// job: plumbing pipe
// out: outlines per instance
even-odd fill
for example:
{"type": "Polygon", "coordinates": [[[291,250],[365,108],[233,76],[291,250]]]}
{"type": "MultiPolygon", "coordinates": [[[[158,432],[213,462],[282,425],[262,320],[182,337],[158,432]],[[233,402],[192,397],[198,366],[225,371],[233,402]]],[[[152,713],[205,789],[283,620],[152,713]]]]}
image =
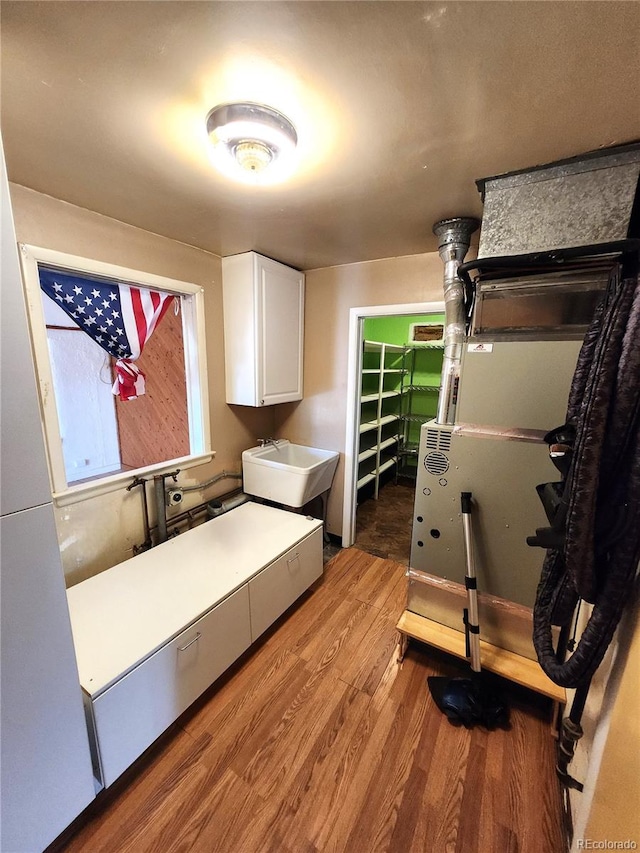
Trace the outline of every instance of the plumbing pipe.
{"type": "MultiPolygon", "coordinates": [[[[206,512],[207,510],[207,503],[203,503],[183,512],[171,519],[167,523],[167,540],[170,534],[169,525],[171,526],[172,536],[177,530],[177,526],[182,525],[185,521],[189,522],[189,529],[191,528],[194,518],[206,512]]],[[[147,547],[143,545],[133,547],[133,554],[134,556],[153,547],[153,544],[147,547]]],[[[158,527],[155,525],[151,527],[151,533],[157,532],[158,527]]]]}
{"type": "Polygon", "coordinates": [[[152,546],[151,532],[149,520],[147,494],[146,489],[146,480],[137,476],[125,490],[129,491],[138,486],[142,486],[143,514],[144,529],[145,535],[145,540],[141,546],[136,546],[140,551],[149,550],[152,546]]]}
{"type": "MultiPolygon", "coordinates": [[[[167,530],[167,539],[170,535],[170,529],[176,525],[180,525],[187,521],[192,521],[195,517],[208,511],[208,506],[213,501],[217,501],[230,495],[229,502],[235,501],[234,496],[236,492],[226,494],[222,495],[217,498],[210,498],[206,501],[200,503],[171,517],[166,520],[167,530]]],[[[151,526],[151,534],[155,533],[158,529],[157,525],[151,526]]],[[[244,493],[239,493],[244,496],[243,501],[250,500],[250,496],[244,495],[244,493]]],[[[225,511],[233,507],[225,507],[225,511]]],[[[221,504],[227,504],[226,499],[221,504]]],[[[137,546],[142,550],[142,546],[137,546]]]]}
{"type": "Polygon", "coordinates": [[[445,265],[444,280],[445,324],[441,390],[439,397],[436,420],[437,424],[454,424],[455,412],[463,344],[466,330],[466,319],[464,301],[464,285],[456,273],[469,248],[471,235],[477,230],[480,224],[476,218],[461,217],[439,221],[433,227],[433,232],[439,239],[438,252],[445,265]]]}
{"type": "Polygon", "coordinates": [[[167,525],[165,505],[164,475],[155,475],[153,479],[154,481],[154,490],[156,509],[157,534],[158,544],[167,541],[167,525]]]}
{"type": "MultiPolygon", "coordinates": [[[[148,512],[146,500],[146,490],[144,504],[146,541],[140,546],[134,546],[134,555],[153,546],[151,535],[154,530],[157,534],[157,544],[167,541],[169,537],[166,511],[165,484],[166,478],[171,477],[175,483],[180,470],[176,469],[175,471],[153,476],[154,488],[154,495],[156,510],[156,523],[155,527],[150,527],[148,521],[148,512]]],[[[242,479],[241,473],[223,471],[206,482],[187,487],[182,487],[183,492],[199,490],[207,487],[225,478],[242,479]]],[[[204,512],[209,501],[206,501],[169,519],[172,525],[183,521],[200,512],[204,512]]],[[[128,490],[147,481],[141,480],[140,482],[136,481],[129,485],[128,490]]]]}
{"type": "Polygon", "coordinates": [[[241,480],[242,478],[242,473],[228,472],[223,470],[223,471],[215,475],[209,480],[205,482],[189,486],[184,486],[180,487],[182,492],[189,492],[203,489],[223,479],[230,478],[241,480]]]}
{"type": "Polygon", "coordinates": [[[156,518],[158,538],[158,544],[167,541],[167,524],[166,513],[165,490],[165,482],[166,478],[171,477],[175,483],[180,469],[176,469],[175,471],[169,472],[154,476],[154,490],[156,509],[156,518]]]}

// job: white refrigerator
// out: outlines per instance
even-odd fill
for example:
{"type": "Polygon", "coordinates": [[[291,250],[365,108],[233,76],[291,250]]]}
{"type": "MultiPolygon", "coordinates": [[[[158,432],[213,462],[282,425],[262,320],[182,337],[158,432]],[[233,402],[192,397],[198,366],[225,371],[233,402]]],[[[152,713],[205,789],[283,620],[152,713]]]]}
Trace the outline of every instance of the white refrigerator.
{"type": "Polygon", "coordinates": [[[1,665],[0,744],[1,801],[0,850],[4,853],[36,853],[43,850],[73,821],[95,796],[88,740],[57,538],[20,274],[18,256],[4,158],[2,154],[0,171],[2,248],[1,269],[1,342],[0,561],[1,665]]]}

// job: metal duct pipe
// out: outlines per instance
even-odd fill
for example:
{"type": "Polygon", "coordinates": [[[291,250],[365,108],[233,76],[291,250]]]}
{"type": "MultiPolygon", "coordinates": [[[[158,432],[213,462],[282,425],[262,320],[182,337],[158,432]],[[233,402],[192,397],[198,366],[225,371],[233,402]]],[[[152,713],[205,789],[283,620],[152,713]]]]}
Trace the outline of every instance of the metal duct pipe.
{"type": "Polygon", "coordinates": [[[437,424],[454,424],[460,368],[465,331],[464,285],[457,275],[457,269],[462,262],[469,248],[471,235],[478,229],[480,222],[476,218],[461,217],[438,221],[433,227],[433,232],[439,239],[438,251],[445,266],[444,275],[445,329],[441,388],[436,419],[437,424]]]}

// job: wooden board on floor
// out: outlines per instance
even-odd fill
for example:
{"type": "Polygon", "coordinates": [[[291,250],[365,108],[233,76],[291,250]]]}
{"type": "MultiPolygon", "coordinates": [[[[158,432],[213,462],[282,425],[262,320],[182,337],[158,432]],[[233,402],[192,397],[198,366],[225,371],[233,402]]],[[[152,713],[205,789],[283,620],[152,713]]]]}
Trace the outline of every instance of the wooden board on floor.
{"type": "MultiPolygon", "coordinates": [[[[537,662],[480,640],[481,667],[511,681],[548,697],[562,704],[566,704],[566,691],[548,678],[537,662]]],[[[418,640],[460,658],[466,658],[464,634],[406,609],[397,624],[397,629],[401,634],[418,640]]]]}

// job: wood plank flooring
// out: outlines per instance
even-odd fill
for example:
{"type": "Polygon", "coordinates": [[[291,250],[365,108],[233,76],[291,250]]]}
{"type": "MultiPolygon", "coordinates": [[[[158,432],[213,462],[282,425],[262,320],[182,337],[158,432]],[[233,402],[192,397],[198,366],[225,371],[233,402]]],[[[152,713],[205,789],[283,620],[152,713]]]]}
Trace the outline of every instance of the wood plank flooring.
{"type": "Polygon", "coordinates": [[[426,676],[464,674],[465,665],[413,642],[402,665],[397,664],[395,624],[405,604],[405,566],[352,548],[343,550],[326,566],[324,577],[110,789],[102,793],[70,830],[48,850],[53,853],[318,853],[558,853],[565,850],[561,820],[561,798],[553,767],[555,743],[550,734],[547,701],[517,687],[508,691],[512,718],[510,731],[468,730],[451,726],[435,707],[426,687],[426,676]]]}

